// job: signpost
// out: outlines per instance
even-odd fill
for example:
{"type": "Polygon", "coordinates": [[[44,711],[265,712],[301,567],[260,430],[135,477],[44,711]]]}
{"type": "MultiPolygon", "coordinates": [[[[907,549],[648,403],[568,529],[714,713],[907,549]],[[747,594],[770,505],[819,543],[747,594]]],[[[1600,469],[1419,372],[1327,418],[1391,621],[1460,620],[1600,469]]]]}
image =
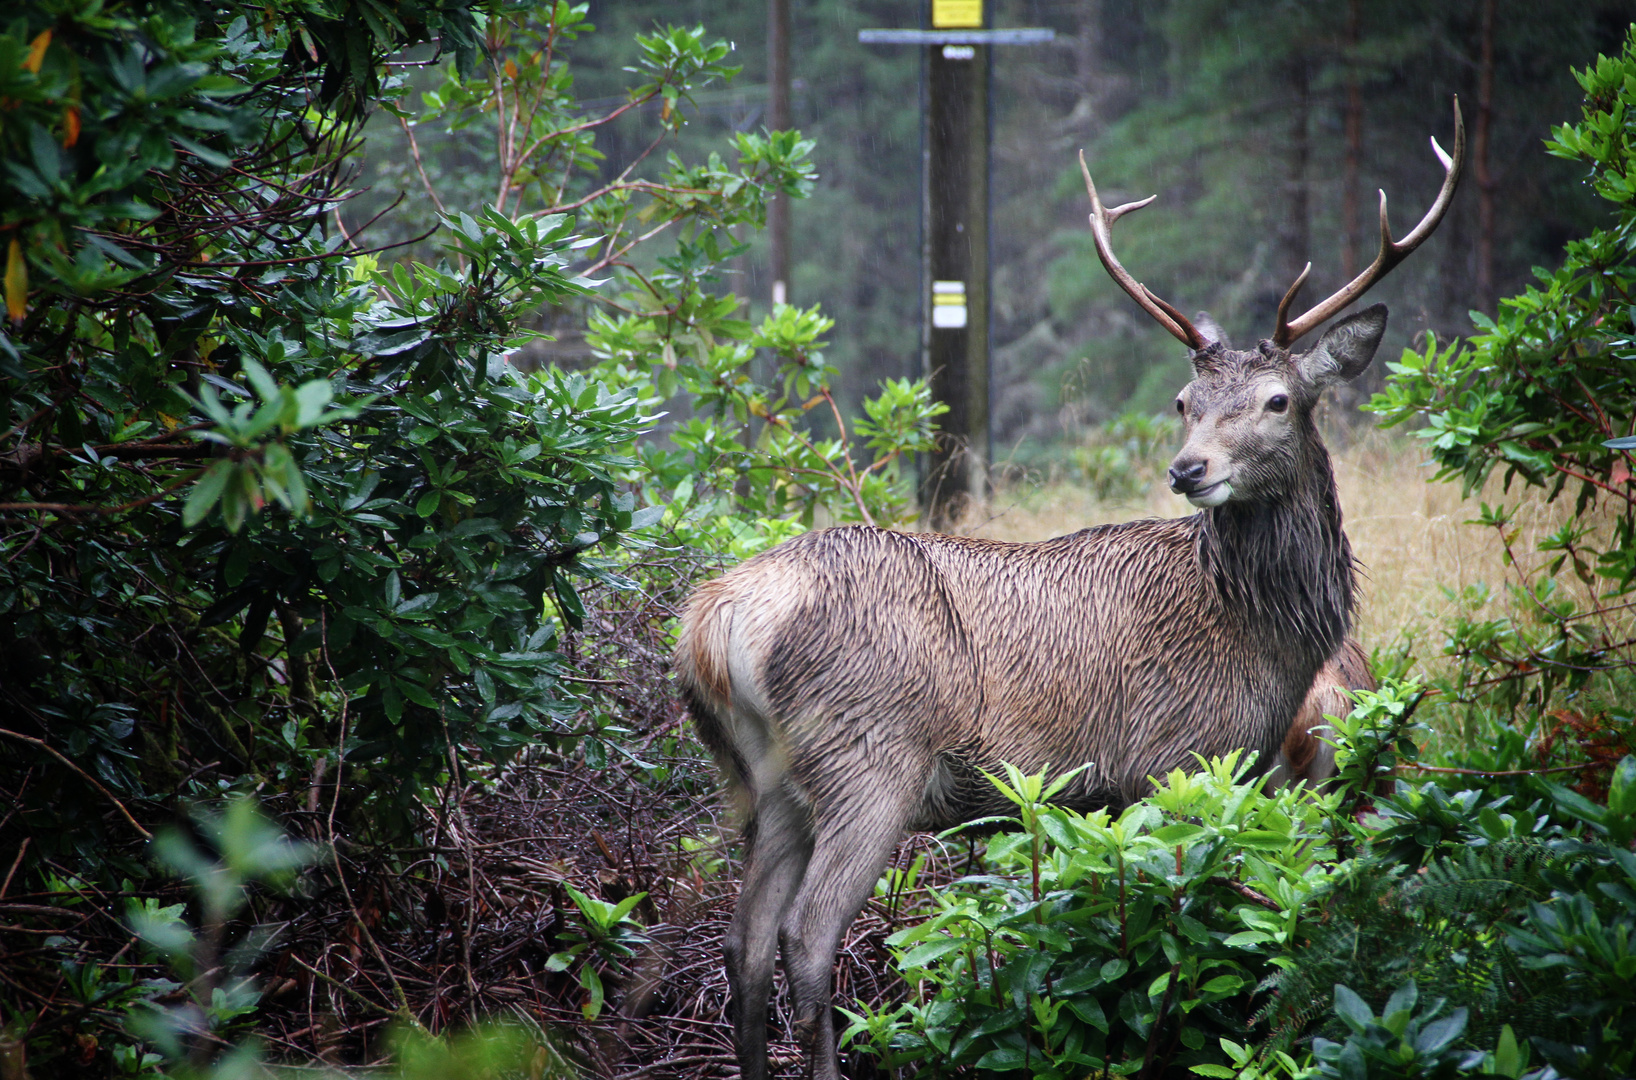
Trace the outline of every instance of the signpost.
{"type": "Polygon", "coordinates": [[[922,67],[923,133],[922,172],[921,371],[931,379],[932,394],[950,408],[943,420],[939,449],[921,464],[920,501],[932,529],[946,529],[957,521],[967,502],[986,499],[991,451],[990,395],[989,180],[991,46],[1037,44],[1054,40],[1052,29],[986,29],[984,0],[931,0],[929,29],[866,29],[859,32],[860,44],[918,45],[925,49],[922,67]]]}

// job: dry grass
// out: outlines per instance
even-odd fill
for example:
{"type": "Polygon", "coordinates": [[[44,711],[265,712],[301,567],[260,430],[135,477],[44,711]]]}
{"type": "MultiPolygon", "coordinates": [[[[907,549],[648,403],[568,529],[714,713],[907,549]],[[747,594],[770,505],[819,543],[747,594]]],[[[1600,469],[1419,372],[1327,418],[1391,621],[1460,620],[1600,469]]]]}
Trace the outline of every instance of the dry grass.
{"type": "MultiPolygon", "coordinates": [[[[1398,433],[1364,429],[1352,435],[1338,431],[1331,441],[1347,531],[1363,570],[1360,610],[1355,632],[1366,648],[1397,651],[1409,637],[1421,662],[1437,662],[1441,637],[1439,627],[1462,608],[1469,617],[1493,618],[1514,612],[1504,583],[1518,579],[1504,561],[1505,551],[1494,528],[1467,523],[1478,515],[1478,499],[1518,507],[1512,549],[1530,577],[1543,572],[1544,559],[1535,552],[1536,540],[1560,527],[1572,512],[1571,498],[1547,504],[1540,489],[1514,484],[1507,494],[1497,473],[1479,497],[1463,501],[1458,483],[1437,483],[1420,440],[1398,433]],[[1474,606],[1460,595],[1471,586],[1488,586],[1489,600],[1474,606]]],[[[965,533],[1014,541],[1039,540],[1089,526],[1144,517],[1174,517],[1194,512],[1183,500],[1171,494],[1159,480],[1164,462],[1155,462],[1145,496],[1120,504],[1101,503],[1065,479],[1036,477],[1013,484],[997,495],[983,516],[969,521],[965,533]]],[[[1557,585],[1582,600],[1587,599],[1582,583],[1565,573],[1557,585]]]]}

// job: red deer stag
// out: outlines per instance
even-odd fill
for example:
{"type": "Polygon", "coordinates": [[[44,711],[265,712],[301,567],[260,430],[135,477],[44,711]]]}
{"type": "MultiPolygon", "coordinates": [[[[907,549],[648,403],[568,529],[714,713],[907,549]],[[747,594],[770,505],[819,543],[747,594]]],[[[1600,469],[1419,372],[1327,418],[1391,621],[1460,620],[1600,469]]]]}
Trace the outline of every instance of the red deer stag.
{"type": "Polygon", "coordinates": [[[1346,638],[1354,599],[1354,571],[1328,455],[1314,423],[1313,409],[1324,387],[1357,377],[1371,362],[1387,323],[1379,304],[1335,322],[1306,353],[1290,346],[1358,298],[1432,233],[1452,200],[1464,155],[1464,133],[1456,101],[1454,157],[1431,142],[1447,173],[1434,205],[1401,243],[1392,241],[1382,192],[1380,253],[1363,273],[1298,319],[1287,318],[1308,271],[1293,283],[1279,306],[1275,334],[1249,351],[1233,351],[1212,340],[1123,269],[1112,251],[1110,226],[1151,199],[1106,210],[1083,162],[1095,244],[1104,267],[1141,307],[1190,349],[1194,377],[1177,398],[1187,437],[1169,469],[1171,488],[1203,511],[1190,517],[1104,526],[1037,543],[1013,543],[853,526],[811,532],[756,557],[693,593],[683,618],[675,666],[699,734],[749,805],[745,875],[725,944],[737,1049],[744,1080],[767,1077],[767,1009],[780,945],[798,1032],[817,1080],[839,1080],[830,979],[837,946],[906,829],[942,829],[1008,808],[981,773],[1008,761],[1028,771],[1089,763],[1058,800],[1079,807],[1121,807],[1149,791],[1148,777],[1244,747],[1269,769],[1316,675],[1346,638]]]}

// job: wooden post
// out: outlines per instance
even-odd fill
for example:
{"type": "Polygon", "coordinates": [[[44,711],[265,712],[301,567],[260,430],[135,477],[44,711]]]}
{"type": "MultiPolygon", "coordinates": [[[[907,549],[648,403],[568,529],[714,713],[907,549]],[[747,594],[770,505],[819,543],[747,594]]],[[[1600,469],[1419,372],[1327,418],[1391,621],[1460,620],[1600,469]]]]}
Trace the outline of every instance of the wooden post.
{"type": "Polygon", "coordinates": [[[931,455],[922,477],[922,504],[934,529],[954,525],[970,500],[981,501],[986,497],[989,455],[989,146],[988,131],[989,49],[983,45],[934,45],[926,63],[927,95],[924,177],[923,304],[927,305],[922,334],[923,373],[930,377],[934,396],[948,405],[937,451],[931,455]]]}
{"type": "Polygon", "coordinates": [[[1040,44],[1054,39],[1053,31],[1041,28],[985,29],[985,0],[930,0],[931,29],[859,31],[860,43],[923,46],[922,277],[921,372],[929,378],[933,396],[950,408],[941,419],[938,450],[920,463],[920,498],[926,520],[934,530],[952,527],[971,503],[986,500],[991,449],[990,396],[989,178],[991,46],[1040,44]]]}

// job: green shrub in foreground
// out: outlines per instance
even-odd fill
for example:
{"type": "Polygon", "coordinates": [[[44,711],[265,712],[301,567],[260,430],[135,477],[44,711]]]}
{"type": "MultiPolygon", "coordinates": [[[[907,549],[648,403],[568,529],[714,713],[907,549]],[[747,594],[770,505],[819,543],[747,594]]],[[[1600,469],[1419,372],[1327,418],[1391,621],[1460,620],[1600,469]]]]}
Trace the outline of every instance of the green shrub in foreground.
{"type": "Polygon", "coordinates": [[[933,895],[939,911],[931,918],[888,939],[901,953],[899,966],[917,998],[883,1014],[854,1014],[847,1034],[892,1067],[916,1063],[930,1076],[973,1065],[981,1072],[1065,1079],[1108,1067],[1123,1074],[1152,1061],[1157,1066],[1228,1062],[1219,1039],[1247,1039],[1256,1007],[1254,996],[1281,949],[1301,934],[1309,897],[1338,871],[1331,820],[1339,796],[1289,790],[1267,795],[1254,784],[1239,784],[1246,764],[1236,754],[1195,774],[1175,771],[1152,794],[1115,817],[1102,810],[1086,814],[1044,803],[1063,781],[1050,785],[1012,770],[997,785],[1019,807],[1018,826],[989,840],[983,873],[933,895]]]}
{"type": "Polygon", "coordinates": [[[1238,758],[1210,762],[1200,774],[1174,773],[1117,817],[1048,805],[1063,783],[1012,770],[997,785],[1019,810],[987,844],[984,872],[932,893],[933,916],[888,938],[912,997],[894,1008],[854,1012],[844,1038],[889,1068],[913,1067],[916,1075],[1007,1075],[1056,1080],[1102,1070],[1119,1075],[1185,1072],[1219,1078],[1336,1076],[1345,1080],[1480,1075],[1594,1077],[1627,1075],[1636,1061],[1636,1012],[1627,989],[1636,971],[1636,857],[1629,849],[1636,804],[1636,756],[1619,764],[1605,808],[1538,776],[1532,803],[1505,794],[1403,782],[1359,821],[1357,796],[1380,782],[1370,758],[1388,749],[1412,763],[1409,715],[1420,688],[1391,679],[1335,724],[1346,780],[1333,792],[1267,791],[1244,783],[1238,758]]]}

